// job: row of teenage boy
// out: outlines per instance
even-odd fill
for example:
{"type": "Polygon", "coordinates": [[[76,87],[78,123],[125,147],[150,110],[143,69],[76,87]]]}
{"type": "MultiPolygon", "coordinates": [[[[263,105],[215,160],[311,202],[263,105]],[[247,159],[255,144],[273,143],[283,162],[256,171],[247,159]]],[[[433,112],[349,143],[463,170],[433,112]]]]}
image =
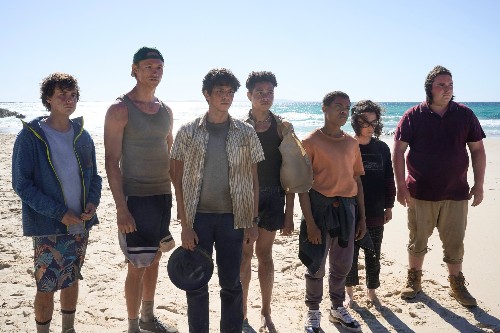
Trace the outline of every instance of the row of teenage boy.
{"type": "MultiPolygon", "coordinates": [[[[174,141],[172,133],[173,117],[171,109],[155,96],[155,91],[162,78],[164,62],[162,54],[155,48],[143,47],[134,54],[131,74],[137,82],[130,92],[119,97],[106,114],[104,135],[106,172],[116,207],[120,246],[128,262],[125,290],[129,332],[177,332],[176,328],[163,323],[154,314],[154,300],[161,254],[173,248],[175,243],[169,229],[172,203],[171,182],[174,186],[183,247],[192,251],[198,245],[211,255],[215,246],[221,298],[220,332],[255,332],[247,319],[247,301],[251,276],[251,258],[256,252],[262,303],[260,330],[278,332],[271,316],[271,303],[274,274],[272,247],[277,231],[284,235],[292,235],[294,194],[285,192],[280,184],[281,140],[294,128],[286,120],[271,112],[277,80],[272,72],[251,72],[246,82],[247,94],[252,106],[245,120],[234,119],[228,112],[240,83],[231,71],[223,68],[211,70],[203,79],[202,92],[208,104],[208,111],[202,116],[181,126],[174,141]]],[[[328,93],[323,100],[324,124],[301,141],[312,166],[314,181],[310,191],[298,194],[303,216],[300,229],[299,257],[306,267],[305,301],[307,310],[304,332],[320,332],[322,292],[327,257],[329,265],[330,320],[351,331],[361,331],[360,324],[347,312],[353,301],[352,287],[359,284],[357,264],[360,247],[365,248],[367,299],[377,306],[383,306],[375,291],[379,286],[380,256],[384,226],[391,218],[397,189],[397,200],[408,209],[409,245],[409,265],[407,282],[400,295],[406,299],[414,298],[421,290],[422,267],[428,239],[435,227],[439,231],[449,272],[450,294],[465,306],[476,306],[476,301],[467,290],[461,267],[464,251],[463,242],[467,217],[467,201],[473,198],[472,207],[482,202],[486,157],[482,141],[485,135],[474,113],[463,105],[454,102],[452,74],[445,68],[437,65],[427,76],[425,83],[426,101],[408,109],[397,126],[392,163],[389,147],[378,138],[382,129],[382,107],[366,99],[351,107],[349,96],[339,91],[328,93]],[[468,159],[466,145],[470,150],[475,184],[470,189],[467,180],[468,159]],[[350,117],[355,138],[340,129],[350,117]],[[361,245],[368,237],[371,244],[368,249],[361,245]],[[409,146],[409,152],[405,163],[404,154],[409,146]]],[[[83,127],[83,119],[70,119],[79,99],[79,88],[76,80],[69,74],[53,73],[41,83],[41,100],[51,114],[25,123],[14,144],[12,171],[13,188],[23,201],[23,235],[33,237],[35,278],[37,287],[34,306],[37,332],[49,332],[54,306],[54,293],[60,289],[62,333],[73,333],[80,278],[90,230],[97,222],[96,209],[99,204],[102,182],[97,172],[94,143],[83,127]]],[[[209,332],[209,308],[208,285],[196,291],[186,291],[189,331],[195,333],[209,332]]]]}

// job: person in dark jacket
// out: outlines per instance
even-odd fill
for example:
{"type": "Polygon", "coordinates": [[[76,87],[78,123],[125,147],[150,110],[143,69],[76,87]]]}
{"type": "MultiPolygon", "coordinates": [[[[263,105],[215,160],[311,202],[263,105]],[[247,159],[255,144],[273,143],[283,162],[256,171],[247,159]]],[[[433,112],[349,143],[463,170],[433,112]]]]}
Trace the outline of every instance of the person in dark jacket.
{"type": "MultiPolygon", "coordinates": [[[[386,143],[378,139],[382,132],[383,127],[381,118],[382,108],[377,104],[369,100],[362,100],[355,104],[351,111],[351,124],[355,132],[355,137],[358,141],[364,166],[365,174],[361,176],[363,187],[365,203],[365,213],[368,236],[373,241],[374,251],[365,250],[366,286],[366,298],[377,307],[382,305],[376,294],[376,290],[380,285],[380,262],[381,248],[385,223],[389,222],[392,218],[392,209],[394,205],[396,192],[390,149],[386,143]]],[[[352,267],[346,279],[346,299],[344,303],[344,307],[351,307],[353,299],[353,286],[359,285],[358,266],[358,258],[360,246],[355,245],[352,267]]]]}
{"type": "Polygon", "coordinates": [[[50,111],[50,115],[39,117],[28,123],[23,122],[23,128],[18,135],[14,145],[12,161],[12,187],[22,200],[22,213],[23,235],[33,237],[34,251],[34,272],[37,288],[34,304],[37,333],[49,332],[54,306],[54,293],[61,289],[60,298],[62,318],[62,332],[69,333],[74,332],[74,323],[78,294],[78,280],[82,279],[81,270],[84,261],[90,228],[97,223],[96,209],[100,201],[102,180],[97,171],[95,149],[93,141],[88,132],[83,129],[83,118],[70,119],[79,99],[79,87],[76,79],[69,74],[55,73],[45,78],[41,85],[41,99],[44,106],[50,111]]]}

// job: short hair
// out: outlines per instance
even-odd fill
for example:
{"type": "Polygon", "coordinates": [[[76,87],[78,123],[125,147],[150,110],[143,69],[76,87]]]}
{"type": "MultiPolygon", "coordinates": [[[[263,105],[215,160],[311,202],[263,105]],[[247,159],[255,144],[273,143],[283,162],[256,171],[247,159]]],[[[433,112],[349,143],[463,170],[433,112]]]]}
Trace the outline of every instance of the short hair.
{"type": "Polygon", "coordinates": [[[260,71],[258,72],[252,71],[249,75],[246,82],[246,87],[250,93],[254,89],[256,84],[262,82],[267,82],[272,83],[273,87],[277,87],[278,84],[275,76],[272,72],[268,71],[260,71]]]}
{"type": "Polygon", "coordinates": [[[235,93],[240,86],[240,83],[236,77],[229,69],[223,68],[216,68],[209,71],[204,78],[202,84],[202,92],[207,91],[210,96],[214,86],[227,85],[231,86],[235,93]]]}
{"type": "Polygon", "coordinates": [[[378,124],[374,129],[374,135],[378,138],[382,133],[383,123],[382,125],[381,116],[384,111],[384,109],[379,105],[370,100],[361,100],[354,105],[351,110],[351,125],[354,130],[356,135],[358,136],[361,134],[361,130],[362,126],[361,127],[360,121],[362,121],[363,115],[365,113],[371,113],[371,112],[375,113],[378,124]]]}
{"type": "Polygon", "coordinates": [[[40,85],[40,96],[42,103],[49,112],[51,107],[47,100],[48,98],[52,97],[56,88],[63,90],[76,90],[76,98],[79,102],[80,92],[77,80],[72,76],[68,74],[64,73],[56,72],[44,78],[40,85]]]}
{"type": "Polygon", "coordinates": [[[327,93],[324,97],[322,102],[323,104],[323,106],[330,106],[330,105],[335,99],[335,98],[339,97],[343,98],[350,99],[348,95],[345,93],[341,91],[332,91],[334,92],[327,93]]]}
{"type": "MultiPolygon", "coordinates": [[[[426,78],[424,86],[425,88],[426,97],[426,101],[428,105],[431,105],[433,101],[432,92],[432,85],[436,77],[440,75],[448,75],[452,78],[452,75],[450,71],[446,68],[442,66],[438,65],[437,65],[429,72],[426,78]]],[[[455,99],[453,95],[451,100],[455,99]]]]}

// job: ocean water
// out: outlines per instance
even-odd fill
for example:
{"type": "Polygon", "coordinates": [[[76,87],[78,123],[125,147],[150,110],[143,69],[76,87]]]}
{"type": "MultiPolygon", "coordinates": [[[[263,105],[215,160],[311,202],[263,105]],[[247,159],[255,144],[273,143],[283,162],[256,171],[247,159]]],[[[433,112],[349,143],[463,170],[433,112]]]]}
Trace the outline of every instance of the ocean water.
{"type": "MultiPolygon", "coordinates": [[[[323,125],[323,115],[321,111],[321,103],[309,102],[275,101],[272,111],[281,115],[292,122],[299,138],[303,138],[306,134],[323,125]]],[[[471,108],[477,116],[487,136],[500,138],[500,102],[469,102],[464,104],[471,108]]],[[[102,135],[105,115],[107,109],[112,102],[94,102],[80,101],[73,116],[83,116],[85,121],[85,127],[92,135],[102,135]]],[[[203,101],[188,101],[184,102],[166,102],[172,108],[174,115],[174,133],[182,124],[199,116],[207,111],[207,103],[203,101]]],[[[383,116],[384,134],[389,135],[394,131],[399,120],[404,112],[419,102],[379,102],[386,109],[383,116]]],[[[40,115],[48,114],[40,102],[0,102],[0,108],[18,112],[26,116],[26,119],[31,119],[40,115]]],[[[0,118],[0,132],[16,133],[22,128],[20,120],[14,117],[0,118]]],[[[238,118],[244,117],[250,108],[250,103],[245,101],[234,101],[230,111],[231,115],[238,118]]],[[[353,133],[352,128],[349,122],[343,128],[346,132],[353,133]]]]}

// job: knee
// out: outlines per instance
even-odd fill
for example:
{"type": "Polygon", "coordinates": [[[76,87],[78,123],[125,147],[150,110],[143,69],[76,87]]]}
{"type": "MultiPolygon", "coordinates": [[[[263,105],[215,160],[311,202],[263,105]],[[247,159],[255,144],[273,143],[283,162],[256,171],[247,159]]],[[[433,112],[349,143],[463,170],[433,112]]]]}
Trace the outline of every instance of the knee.
{"type": "Polygon", "coordinates": [[[272,263],[273,261],[272,250],[271,248],[269,249],[256,249],[256,255],[258,259],[259,263],[264,263],[262,264],[268,263],[272,263]]]}

